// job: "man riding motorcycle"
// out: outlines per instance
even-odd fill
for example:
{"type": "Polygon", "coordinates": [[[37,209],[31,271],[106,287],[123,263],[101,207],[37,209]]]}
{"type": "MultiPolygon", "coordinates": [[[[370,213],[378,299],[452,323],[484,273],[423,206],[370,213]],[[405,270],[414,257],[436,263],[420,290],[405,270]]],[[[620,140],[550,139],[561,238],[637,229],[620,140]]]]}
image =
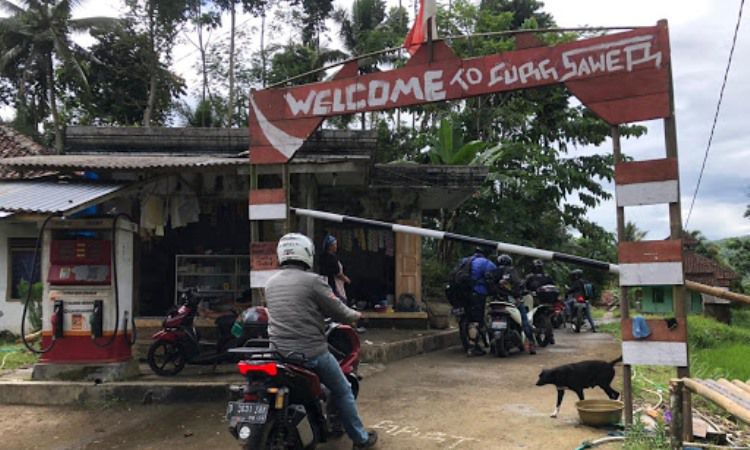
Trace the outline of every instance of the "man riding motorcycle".
{"type": "Polygon", "coordinates": [[[537,259],[533,261],[532,266],[531,273],[527,275],[524,281],[524,288],[530,292],[536,292],[539,287],[546,285],[555,285],[554,280],[544,272],[544,264],[542,260],[537,259]]]}
{"type": "Polygon", "coordinates": [[[581,269],[575,269],[570,272],[569,276],[571,281],[571,285],[566,291],[566,300],[565,305],[568,317],[573,317],[573,308],[577,297],[582,297],[586,300],[584,309],[587,321],[588,321],[591,327],[591,331],[595,333],[597,332],[591,311],[589,300],[585,286],[588,282],[582,278],[583,273],[581,269]]]}
{"type": "Polygon", "coordinates": [[[486,257],[484,249],[477,247],[474,254],[470,257],[470,272],[472,283],[472,290],[468,304],[468,339],[471,347],[468,351],[469,356],[480,356],[486,353],[482,348],[480,344],[482,340],[481,335],[485,314],[485,307],[487,296],[489,292],[486,279],[488,274],[492,273],[496,268],[495,264],[486,257]]]}
{"type": "Polygon", "coordinates": [[[496,293],[501,297],[510,297],[514,298],[521,316],[522,326],[527,338],[525,350],[532,354],[536,354],[534,341],[534,336],[527,315],[528,311],[526,306],[521,299],[522,289],[523,283],[514,267],[512,258],[508,254],[503,254],[497,257],[497,268],[491,275],[496,293]]]}
{"type": "Polygon", "coordinates": [[[281,270],[267,281],[265,291],[269,320],[268,334],[272,345],[281,353],[297,352],[306,356],[305,366],[317,374],[322,382],[330,391],[346,433],[354,443],[353,449],[373,448],[377,440],[377,432],[365,430],[358,413],[355,399],[350,386],[334,356],[329,352],[327,340],[324,332],[326,316],[343,323],[355,323],[362,314],[349,308],[339,300],[325,281],[311,271],[314,259],[314,245],[308,237],[297,233],[288,233],[281,238],[277,247],[277,255],[281,270]]]}

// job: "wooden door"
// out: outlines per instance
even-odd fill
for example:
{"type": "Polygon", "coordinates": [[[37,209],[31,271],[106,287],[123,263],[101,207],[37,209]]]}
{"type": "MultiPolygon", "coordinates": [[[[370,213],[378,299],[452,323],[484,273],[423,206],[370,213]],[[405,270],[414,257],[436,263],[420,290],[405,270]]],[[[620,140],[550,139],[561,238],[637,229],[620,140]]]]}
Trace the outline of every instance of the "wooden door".
{"type": "MultiPolygon", "coordinates": [[[[410,294],[414,296],[418,304],[421,304],[421,236],[402,233],[395,233],[395,300],[397,300],[401,294],[410,294]]],[[[420,226],[417,220],[399,220],[399,224],[415,226],[420,226]]]]}

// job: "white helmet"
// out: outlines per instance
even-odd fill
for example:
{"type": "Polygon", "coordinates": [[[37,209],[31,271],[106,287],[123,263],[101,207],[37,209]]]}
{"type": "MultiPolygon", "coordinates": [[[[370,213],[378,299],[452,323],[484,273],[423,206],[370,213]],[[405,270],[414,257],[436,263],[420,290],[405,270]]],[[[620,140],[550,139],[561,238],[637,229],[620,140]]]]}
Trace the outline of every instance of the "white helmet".
{"type": "Polygon", "coordinates": [[[287,262],[294,261],[300,262],[306,264],[310,270],[313,266],[314,256],[315,251],[313,241],[303,234],[295,233],[288,233],[279,240],[277,248],[277,253],[279,264],[282,265],[287,262]]]}

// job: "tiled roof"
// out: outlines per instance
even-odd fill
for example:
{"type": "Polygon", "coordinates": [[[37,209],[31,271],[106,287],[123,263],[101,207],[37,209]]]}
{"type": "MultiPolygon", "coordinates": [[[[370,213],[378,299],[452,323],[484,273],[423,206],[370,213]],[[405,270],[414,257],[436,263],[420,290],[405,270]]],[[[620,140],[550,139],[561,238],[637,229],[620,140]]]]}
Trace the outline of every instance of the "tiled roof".
{"type": "Polygon", "coordinates": [[[713,260],[686,249],[684,253],[685,277],[693,281],[718,286],[729,287],[732,281],[737,278],[737,273],[713,260]]]}
{"type": "MultiPolygon", "coordinates": [[[[20,133],[7,125],[0,125],[0,159],[27,156],[49,155],[55,152],[51,149],[43,146],[37,143],[30,138],[20,133]]],[[[0,179],[9,179],[34,178],[43,175],[43,173],[35,172],[22,174],[13,169],[0,167],[0,179]]]]}

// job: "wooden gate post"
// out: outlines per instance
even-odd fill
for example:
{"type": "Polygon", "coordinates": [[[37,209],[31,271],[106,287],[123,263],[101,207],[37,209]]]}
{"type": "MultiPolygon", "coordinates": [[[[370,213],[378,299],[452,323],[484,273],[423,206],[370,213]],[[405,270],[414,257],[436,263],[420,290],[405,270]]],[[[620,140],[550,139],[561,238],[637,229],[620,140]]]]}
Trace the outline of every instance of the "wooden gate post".
{"type": "MultiPolygon", "coordinates": [[[[676,123],[674,100],[674,87],[671,66],[671,62],[668,69],[669,94],[668,92],[670,115],[663,119],[666,153],[667,158],[678,160],[678,153],[676,123]]],[[[676,201],[669,204],[670,226],[670,240],[681,240],[683,236],[683,225],[681,213],[681,202],[678,182],[678,193],[676,201]]],[[[685,284],[673,286],[673,301],[675,317],[686,319],[688,314],[685,284]]],[[[685,392],[683,396],[683,402],[682,406],[684,423],[683,430],[685,434],[684,440],[692,440],[692,407],[691,396],[689,392],[685,392]]],[[[689,346],[687,346],[688,366],[677,368],[677,376],[681,378],[690,378],[689,357],[689,346]]],[[[667,26],[666,20],[660,20],[659,25],[667,26]]],[[[683,280],[684,278],[684,259],[683,261],[683,280]]],[[[687,327],[687,319],[684,325],[687,327]]]]}
{"type": "MultiPolygon", "coordinates": [[[[624,421],[626,426],[631,426],[633,422],[632,383],[632,372],[631,365],[623,364],[623,391],[624,413],[624,421]]],[[[611,136],[613,148],[613,155],[615,164],[622,162],[623,160],[621,149],[620,135],[618,125],[611,126],[611,136]]],[[[625,239],[625,220],[624,207],[618,205],[617,210],[617,234],[618,242],[623,242],[625,239]]],[[[629,307],[628,288],[621,285],[620,292],[620,307],[622,320],[629,318],[629,307]]]]}
{"type": "Polygon", "coordinates": [[[672,450],[682,450],[684,439],[684,423],[682,406],[684,402],[684,396],[687,392],[684,388],[684,382],[679,379],[674,379],[670,381],[670,409],[672,413],[672,419],[670,425],[670,446],[672,450]]]}

